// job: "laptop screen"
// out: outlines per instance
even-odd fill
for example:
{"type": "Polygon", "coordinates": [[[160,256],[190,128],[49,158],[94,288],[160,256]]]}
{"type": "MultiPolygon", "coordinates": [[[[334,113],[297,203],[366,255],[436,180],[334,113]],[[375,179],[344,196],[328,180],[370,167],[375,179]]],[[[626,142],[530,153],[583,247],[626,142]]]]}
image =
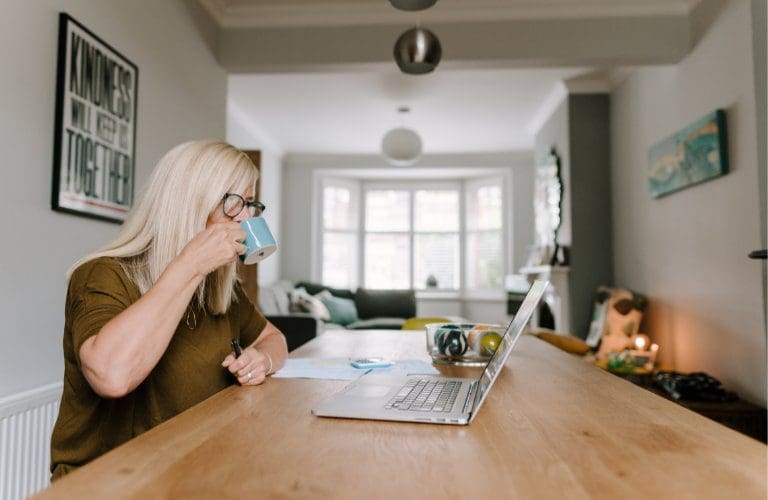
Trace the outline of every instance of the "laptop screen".
{"type": "Polygon", "coordinates": [[[506,361],[532,315],[549,283],[548,281],[536,280],[531,286],[517,313],[507,328],[495,353],[488,363],[479,379],[473,412],[476,412],[506,361]]]}

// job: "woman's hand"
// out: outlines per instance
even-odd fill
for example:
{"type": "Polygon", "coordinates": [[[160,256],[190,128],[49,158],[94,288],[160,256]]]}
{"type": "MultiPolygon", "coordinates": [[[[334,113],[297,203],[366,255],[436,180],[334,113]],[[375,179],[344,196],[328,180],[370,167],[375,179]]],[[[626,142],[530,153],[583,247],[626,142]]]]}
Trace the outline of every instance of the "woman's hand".
{"type": "Polygon", "coordinates": [[[233,262],[241,254],[245,253],[247,247],[242,243],[246,236],[239,223],[232,221],[212,224],[203,231],[195,236],[185,247],[179,257],[189,263],[197,274],[203,277],[224,265],[233,262]]]}
{"type": "Polygon", "coordinates": [[[233,354],[229,354],[222,363],[222,366],[228,369],[237,379],[241,385],[257,385],[263,383],[272,368],[272,362],[268,355],[264,352],[260,351],[253,347],[249,346],[243,350],[239,358],[235,358],[233,354]]]}

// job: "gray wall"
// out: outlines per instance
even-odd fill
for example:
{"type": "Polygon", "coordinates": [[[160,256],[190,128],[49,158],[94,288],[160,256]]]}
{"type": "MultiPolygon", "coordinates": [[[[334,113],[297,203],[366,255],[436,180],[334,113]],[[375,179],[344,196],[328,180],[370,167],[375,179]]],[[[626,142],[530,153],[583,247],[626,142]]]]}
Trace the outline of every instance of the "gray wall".
{"type": "Polygon", "coordinates": [[[524,266],[529,246],[534,243],[534,217],[533,206],[535,171],[535,161],[531,157],[529,166],[512,169],[512,214],[513,236],[512,240],[513,262],[513,272],[515,273],[524,266]]]}
{"type": "Polygon", "coordinates": [[[0,84],[0,150],[3,160],[3,180],[0,184],[0,196],[4,205],[0,221],[4,244],[0,250],[0,317],[4,318],[0,334],[0,397],[60,380],[64,369],[61,349],[64,299],[66,291],[65,272],[76,259],[106,242],[116,234],[118,225],[51,211],[52,153],[59,12],[64,10],[139,66],[136,155],[136,185],[141,188],[158,158],[173,145],[190,138],[224,138],[225,126],[226,76],[195,29],[183,1],[134,0],[130,2],[90,0],[5,0],[0,18],[0,64],[4,69],[0,84]]]}
{"type": "Polygon", "coordinates": [[[540,163],[545,159],[551,148],[555,148],[561,160],[561,175],[564,189],[558,243],[570,246],[570,270],[569,277],[571,328],[573,335],[586,337],[591,319],[592,299],[597,286],[613,284],[612,268],[609,151],[609,100],[607,95],[601,94],[567,95],[541,128],[535,137],[535,156],[540,163]]]}
{"type": "Polygon", "coordinates": [[[684,371],[707,371],[748,399],[764,405],[766,389],[766,343],[763,310],[765,298],[761,275],[761,263],[747,259],[747,252],[761,246],[761,214],[766,208],[759,194],[758,144],[765,145],[764,131],[757,137],[750,3],[730,1],[697,47],[679,65],[639,68],[611,94],[613,233],[616,283],[643,292],[651,299],[643,328],[660,347],[661,365],[684,371]],[[725,108],[727,117],[730,174],[658,199],[649,198],[646,175],[648,147],[716,108],[725,108]]]}
{"type": "Polygon", "coordinates": [[[594,95],[570,95],[569,100],[570,148],[571,154],[571,173],[569,185],[571,191],[570,204],[572,227],[571,263],[570,280],[572,325],[576,334],[585,338],[588,331],[592,313],[592,298],[597,286],[613,283],[613,272],[611,232],[611,205],[609,123],[609,99],[606,94],[594,95]]]}

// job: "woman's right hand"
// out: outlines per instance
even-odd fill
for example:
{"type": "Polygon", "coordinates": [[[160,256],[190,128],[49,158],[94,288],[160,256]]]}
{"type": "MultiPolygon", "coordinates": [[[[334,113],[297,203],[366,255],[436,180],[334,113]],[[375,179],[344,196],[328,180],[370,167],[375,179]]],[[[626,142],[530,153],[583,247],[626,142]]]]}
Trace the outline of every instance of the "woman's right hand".
{"type": "Polygon", "coordinates": [[[185,247],[179,257],[189,264],[197,275],[204,277],[220,267],[236,260],[239,255],[245,253],[246,248],[243,242],[246,236],[239,223],[234,221],[211,224],[203,231],[195,236],[185,247]]]}

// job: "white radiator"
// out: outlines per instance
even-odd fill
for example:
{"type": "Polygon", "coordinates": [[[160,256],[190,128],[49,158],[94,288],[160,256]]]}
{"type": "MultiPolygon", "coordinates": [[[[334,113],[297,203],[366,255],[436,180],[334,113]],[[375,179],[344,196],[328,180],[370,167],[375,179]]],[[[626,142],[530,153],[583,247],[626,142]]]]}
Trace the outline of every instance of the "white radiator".
{"type": "Polygon", "coordinates": [[[50,439],[54,423],[57,418],[63,383],[59,382],[0,399],[0,500],[13,500],[26,497],[48,486],[50,479],[50,439]]]}

